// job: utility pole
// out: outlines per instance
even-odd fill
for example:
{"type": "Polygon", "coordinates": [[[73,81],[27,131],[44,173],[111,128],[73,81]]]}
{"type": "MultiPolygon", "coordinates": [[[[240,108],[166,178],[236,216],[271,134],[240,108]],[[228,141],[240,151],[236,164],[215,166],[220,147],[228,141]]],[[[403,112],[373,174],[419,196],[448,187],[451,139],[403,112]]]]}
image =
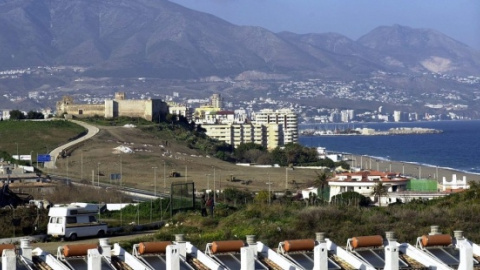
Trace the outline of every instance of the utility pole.
{"type": "Polygon", "coordinates": [[[164,188],[163,186],[164,190],[164,193],[166,193],[166,164],[164,159],[163,163],[164,165],[164,177],[163,175],[164,181],[164,188]]]}
{"type": "Polygon", "coordinates": [[[83,151],[81,151],[81,172],[80,179],[83,180],[83,151]]]}
{"type": "Polygon", "coordinates": [[[155,166],[151,168],[155,169],[154,170],[154,195],[156,199],[157,196],[157,190],[156,186],[157,178],[156,171],[157,167],[155,166]]]}
{"type": "Polygon", "coordinates": [[[97,184],[99,187],[99,165],[102,163],[98,162],[97,165],[97,184]]]}
{"type": "Polygon", "coordinates": [[[19,147],[17,142],[15,142],[16,146],[17,154],[16,158],[17,156],[17,166],[18,168],[20,158],[19,155],[19,147]]]}
{"type": "Polygon", "coordinates": [[[69,179],[69,168],[68,155],[66,158],[66,168],[67,178],[67,182],[69,179]]]}
{"type": "Polygon", "coordinates": [[[285,185],[285,189],[288,190],[288,165],[286,168],[286,176],[285,185]]]}
{"type": "Polygon", "coordinates": [[[269,182],[265,183],[269,186],[268,193],[268,203],[270,206],[271,202],[271,187],[272,181],[271,183],[269,178],[269,182]]]}
{"type": "Polygon", "coordinates": [[[213,184],[214,190],[214,196],[213,194],[214,203],[216,203],[216,190],[215,186],[216,178],[215,171],[215,167],[213,168],[214,170],[214,175],[213,173],[214,179],[212,180],[214,180],[213,184]]]}

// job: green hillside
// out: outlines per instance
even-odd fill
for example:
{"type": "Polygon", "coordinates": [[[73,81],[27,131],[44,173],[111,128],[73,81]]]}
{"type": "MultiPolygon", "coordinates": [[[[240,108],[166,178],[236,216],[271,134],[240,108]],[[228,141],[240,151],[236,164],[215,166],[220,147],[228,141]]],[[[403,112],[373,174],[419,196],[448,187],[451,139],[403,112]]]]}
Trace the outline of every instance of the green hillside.
{"type": "Polygon", "coordinates": [[[44,154],[65,143],[81,136],[87,131],[84,128],[76,124],[67,121],[59,120],[54,120],[50,121],[0,121],[0,152],[3,151],[12,155],[16,155],[18,150],[19,155],[29,155],[31,152],[34,162],[37,154],[44,154]]]}

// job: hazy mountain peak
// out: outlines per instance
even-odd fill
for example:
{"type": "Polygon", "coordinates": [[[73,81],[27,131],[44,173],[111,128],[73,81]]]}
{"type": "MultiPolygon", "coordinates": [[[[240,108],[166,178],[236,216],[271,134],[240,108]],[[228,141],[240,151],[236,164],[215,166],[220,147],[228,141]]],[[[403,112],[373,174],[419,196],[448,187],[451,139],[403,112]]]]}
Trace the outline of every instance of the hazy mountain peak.
{"type": "Polygon", "coordinates": [[[95,74],[113,76],[152,76],[168,78],[193,78],[213,76],[236,76],[246,71],[260,72],[255,74],[278,74],[318,76],[355,76],[378,70],[397,70],[406,69],[412,72],[427,70],[439,72],[461,71],[470,73],[478,72],[480,64],[478,54],[466,46],[436,31],[425,29],[416,29],[399,25],[378,27],[356,41],[336,33],[315,34],[273,33],[261,27],[249,26],[236,26],[212,15],[191,10],[166,0],[112,0],[96,1],[74,0],[0,0],[0,49],[0,69],[46,65],[80,65],[95,70],[95,74]]]}

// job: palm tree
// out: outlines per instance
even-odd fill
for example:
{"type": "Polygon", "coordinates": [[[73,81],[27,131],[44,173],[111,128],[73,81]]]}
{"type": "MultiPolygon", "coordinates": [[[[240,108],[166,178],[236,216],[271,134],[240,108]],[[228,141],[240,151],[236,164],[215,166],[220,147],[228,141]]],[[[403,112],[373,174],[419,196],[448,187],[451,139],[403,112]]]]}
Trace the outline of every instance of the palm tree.
{"type": "Polygon", "coordinates": [[[316,170],[315,172],[317,176],[315,180],[314,181],[314,186],[320,188],[321,192],[321,197],[320,195],[322,202],[324,199],[324,191],[325,189],[328,185],[328,179],[330,176],[330,175],[326,170],[322,170],[319,174],[316,170]]]}
{"type": "Polygon", "coordinates": [[[388,187],[384,186],[383,183],[384,182],[378,181],[374,187],[372,193],[373,196],[378,198],[379,206],[381,206],[381,198],[386,195],[388,195],[388,187]]]}

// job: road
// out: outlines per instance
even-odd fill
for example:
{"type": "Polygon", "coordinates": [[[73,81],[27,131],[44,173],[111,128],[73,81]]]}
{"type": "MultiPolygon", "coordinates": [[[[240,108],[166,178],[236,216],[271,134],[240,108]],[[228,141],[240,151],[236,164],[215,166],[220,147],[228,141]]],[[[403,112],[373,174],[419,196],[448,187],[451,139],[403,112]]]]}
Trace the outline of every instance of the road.
{"type": "Polygon", "coordinates": [[[81,121],[73,120],[67,120],[69,121],[79,125],[82,126],[87,129],[87,134],[84,136],[68,143],[60,146],[56,148],[49,153],[51,157],[51,161],[47,162],[44,163],[44,167],[48,169],[56,169],[56,160],[60,153],[65,149],[69,147],[89,139],[96,135],[99,132],[99,128],[96,127],[81,121]]]}

